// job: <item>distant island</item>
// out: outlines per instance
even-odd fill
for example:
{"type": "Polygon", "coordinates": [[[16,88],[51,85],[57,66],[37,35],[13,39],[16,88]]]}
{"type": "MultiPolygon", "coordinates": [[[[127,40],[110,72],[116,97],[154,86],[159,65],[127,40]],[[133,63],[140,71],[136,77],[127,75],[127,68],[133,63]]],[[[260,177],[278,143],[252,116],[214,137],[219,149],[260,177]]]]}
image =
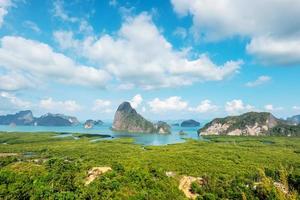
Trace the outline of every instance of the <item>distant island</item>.
{"type": "Polygon", "coordinates": [[[200,126],[200,123],[192,119],[188,120],[186,120],[181,123],[181,127],[196,127],[200,126]]]}
{"type": "Polygon", "coordinates": [[[103,125],[103,121],[99,120],[95,120],[89,119],[90,120],[86,120],[86,122],[84,124],[84,128],[89,129],[94,127],[95,126],[103,125]]]}
{"type": "Polygon", "coordinates": [[[203,136],[206,135],[219,135],[240,136],[264,136],[268,135],[289,136],[300,136],[300,127],[299,123],[292,125],[288,120],[284,120],[274,117],[271,113],[265,112],[249,112],[238,116],[231,116],[223,118],[217,118],[213,120],[207,124],[202,128],[198,130],[198,134],[203,136]]]}
{"type": "Polygon", "coordinates": [[[41,116],[42,117],[34,117],[32,111],[28,110],[24,110],[26,111],[21,111],[15,114],[11,114],[5,115],[0,116],[0,125],[7,125],[16,126],[20,125],[27,126],[71,126],[80,124],[80,123],[76,117],[68,116],[61,114],[53,114],[49,113],[41,116]]]}
{"type": "Polygon", "coordinates": [[[287,118],[287,122],[292,125],[299,125],[300,123],[300,115],[297,115],[287,118]]]}
{"type": "Polygon", "coordinates": [[[124,103],[120,104],[115,114],[113,123],[112,128],[115,131],[123,131],[137,133],[154,133],[167,134],[171,133],[170,128],[170,126],[166,123],[161,121],[155,124],[147,120],[142,116],[138,113],[136,111],[130,104],[129,102],[122,102],[124,103]]]}

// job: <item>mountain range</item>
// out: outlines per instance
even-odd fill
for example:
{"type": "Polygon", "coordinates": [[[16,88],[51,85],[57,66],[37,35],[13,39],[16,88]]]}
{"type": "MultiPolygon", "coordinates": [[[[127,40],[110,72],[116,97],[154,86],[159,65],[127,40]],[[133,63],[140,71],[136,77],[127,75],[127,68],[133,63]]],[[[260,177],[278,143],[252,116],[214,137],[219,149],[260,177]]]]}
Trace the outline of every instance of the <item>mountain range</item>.
{"type": "Polygon", "coordinates": [[[39,117],[34,117],[32,111],[28,110],[24,110],[26,111],[21,111],[15,114],[11,114],[5,115],[0,116],[0,125],[12,125],[39,126],[67,126],[78,125],[79,123],[78,119],[76,117],[68,116],[61,114],[53,114],[49,113],[41,116],[39,117]]]}

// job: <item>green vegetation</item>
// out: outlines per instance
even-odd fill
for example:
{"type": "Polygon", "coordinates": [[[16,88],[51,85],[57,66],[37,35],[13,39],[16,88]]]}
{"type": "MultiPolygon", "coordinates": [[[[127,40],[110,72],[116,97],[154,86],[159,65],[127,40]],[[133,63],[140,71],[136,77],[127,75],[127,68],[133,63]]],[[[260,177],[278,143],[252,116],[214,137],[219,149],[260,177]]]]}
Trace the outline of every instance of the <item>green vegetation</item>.
{"type": "Polygon", "coordinates": [[[188,140],[186,143],[163,146],[143,146],[132,143],[132,140],[124,139],[90,142],[91,138],[83,137],[76,141],[71,137],[54,137],[58,134],[50,133],[0,133],[0,199],[152,199],[187,199],[178,188],[180,176],[185,175],[203,178],[204,185],[192,184],[191,191],[198,194],[198,199],[299,199],[300,185],[300,138],[292,137],[206,137],[205,141],[188,140]],[[86,186],[85,181],[89,169],[100,166],[110,166],[113,170],[102,175],[86,186]],[[165,176],[167,171],[175,172],[177,176],[171,177],[165,176]]]}
{"type": "Polygon", "coordinates": [[[300,136],[300,125],[291,125],[285,124],[282,124],[278,125],[271,129],[269,132],[270,135],[281,136],[300,136]]]}

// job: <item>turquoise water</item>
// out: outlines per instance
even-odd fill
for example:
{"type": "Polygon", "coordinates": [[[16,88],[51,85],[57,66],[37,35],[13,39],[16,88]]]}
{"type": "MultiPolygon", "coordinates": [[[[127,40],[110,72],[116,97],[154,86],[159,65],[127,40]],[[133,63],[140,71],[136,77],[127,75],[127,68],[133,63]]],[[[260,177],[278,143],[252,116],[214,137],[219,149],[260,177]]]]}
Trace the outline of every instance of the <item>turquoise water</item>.
{"type": "Polygon", "coordinates": [[[187,139],[192,139],[201,140],[202,138],[198,136],[197,131],[200,127],[184,128],[185,127],[172,126],[172,133],[167,135],[155,134],[149,134],[141,133],[143,134],[133,133],[119,132],[115,132],[110,129],[112,123],[106,123],[101,126],[96,126],[91,129],[85,129],[82,125],[66,127],[56,127],[34,126],[13,126],[15,127],[4,125],[0,125],[0,131],[15,132],[41,132],[74,133],[83,133],[98,134],[109,135],[113,138],[108,138],[106,139],[125,138],[133,138],[136,144],[149,145],[164,145],[184,142],[187,139]],[[180,135],[179,133],[182,129],[187,135],[180,135]]]}

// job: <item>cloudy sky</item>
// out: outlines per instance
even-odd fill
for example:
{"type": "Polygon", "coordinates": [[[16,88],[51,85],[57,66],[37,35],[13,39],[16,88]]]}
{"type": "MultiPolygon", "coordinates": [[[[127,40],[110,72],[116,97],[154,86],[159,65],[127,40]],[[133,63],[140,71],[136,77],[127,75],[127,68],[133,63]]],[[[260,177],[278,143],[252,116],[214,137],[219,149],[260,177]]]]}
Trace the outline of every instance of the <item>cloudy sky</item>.
{"type": "Polygon", "coordinates": [[[123,101],[130,101],[135,108],[149,119],[181,119],[185,118],[206,119],[238,114],[249,111],[270,111],[280,118],[300,113],[300,0],[224,0],[220,1],[204,0],[154,0],[150,1],[134,0],[73,0],[0,0],[0,113],[5,114],[31,108],[36,116],[48,112],[74,115],[82,120],[87,118],[104,119],[112,119],[117,106],[123,101]]]}

